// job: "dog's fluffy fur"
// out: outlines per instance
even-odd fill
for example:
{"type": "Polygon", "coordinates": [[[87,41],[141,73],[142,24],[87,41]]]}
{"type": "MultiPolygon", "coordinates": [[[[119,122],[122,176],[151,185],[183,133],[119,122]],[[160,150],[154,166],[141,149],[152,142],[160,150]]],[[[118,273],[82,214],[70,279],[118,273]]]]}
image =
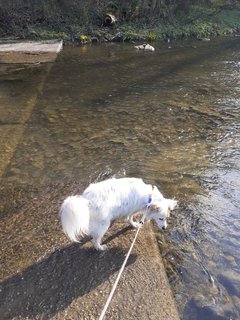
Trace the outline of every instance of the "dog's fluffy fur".
{"type": "Polygon", "coordinates": [[[128,218],[128,222],[135,228],[139,226],[139,223],[133,221],[133,215],[141,210],[144,216],[147,220],[154,219],[160,228],[165,229],[167,226],[167,218],[172,210],[176,207],[177,201],[169,199],[165,199],[156,186],[144,183],[141,179],[135,178],[123,178],[117,179],[113,178],[108,180],[92,184],[85,190],[81,196],[70,196],[66,198],[61,207],[60,211],[62,226],[65,233],[71,240],[77,242],[79,236],[87,235],[92,237],[93,246],[98,250],[105,250],[107,245],[101,245],[101,239],[108,229],[112,221],[119,218],[128,218]]]}

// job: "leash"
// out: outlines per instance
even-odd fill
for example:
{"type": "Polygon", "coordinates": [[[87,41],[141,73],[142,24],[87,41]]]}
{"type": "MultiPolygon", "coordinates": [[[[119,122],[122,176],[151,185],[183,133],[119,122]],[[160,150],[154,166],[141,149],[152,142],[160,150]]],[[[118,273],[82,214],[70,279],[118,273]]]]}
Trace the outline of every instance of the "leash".
{"type": "Polygon", "coordinates": [[[145,217],[143,216],[141,220],[140,219],[140,224],[137,230],[133,241],[126,256],[121,268],[116,279],[111,291],[104,307],[99,318],[99,320],[103,320],[108,307],[112,299],[113,295],[115,291],[121,276],[126,264],[131,252],[138,235],[139,232],[144,222],[145,217]]]}

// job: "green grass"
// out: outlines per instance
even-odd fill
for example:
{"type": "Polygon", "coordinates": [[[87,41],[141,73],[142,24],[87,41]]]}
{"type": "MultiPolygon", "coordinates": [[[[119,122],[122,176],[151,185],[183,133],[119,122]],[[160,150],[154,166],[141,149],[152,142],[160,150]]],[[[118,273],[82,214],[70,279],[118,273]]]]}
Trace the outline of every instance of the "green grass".
{"type": "Polygon", "coordinates": [[[39,3],[39,13],[41,20],[37,19],[38,15],[29,11],[25,11],[20,8],[0,10],[0,19],[2,16],[2,25],[0,25],[0,33],[1,37],[8,36],[33,39],[47,39],[60,38],[66,41],[75,41],[82,43],[81,36],[95,36],[100,38],[111,39],[115,35],[120,32],[125,41],[146,41],[151,42],[166,39],[205,38],[214,37],[220,35],[226,35],[240,32],[240,13],[239,6],[231,10],[224,7],[225,0],[209,0],[212,5],[189,5],[184,11],[172,5],[164,9],[165,14],[159,15],[156,14],[149,17],[144,11],[140,12],[136,16],[123,20],[119,19],[115,27],[111,28],[106,28],[102,27],[101,19],[104,7],[96,8],[90,12],[88,7],[75,8],[72,12],[67,5],[68,12],[64,15],[58,6],[52,8],[56,14],[50,14],[49,5],[42,7],[39,3]]]}
{"type": "Polygon", "coordinates": [[[127,23],[121,26],[120,29],[124,36],[126,38],[130,40],[139,40],[144,39],[151,41],[166,39],[172,39],[195,38],[199,39],[204,38],[213,37],[221,35],[228,35],[240,32],[240,12],[236,10],[235,11],[227,10],[221,10],[218,8],[213,8],[198,6],[193,6],[189,8],[188,13],[178,12],[178,14],[164,23],[160,22],[156,23],[152,28],[145,27],[131,23],[127,23]]]}

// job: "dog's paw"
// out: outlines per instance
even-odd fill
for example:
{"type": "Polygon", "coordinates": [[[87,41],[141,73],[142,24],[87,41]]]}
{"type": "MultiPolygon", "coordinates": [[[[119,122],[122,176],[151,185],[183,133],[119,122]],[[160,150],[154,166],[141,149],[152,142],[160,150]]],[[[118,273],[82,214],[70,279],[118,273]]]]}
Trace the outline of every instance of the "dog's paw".
{"type": "Polygon", "coordinates": [[[140,224],[141,226],[140,222],[131,222],[130,224],[132,227],[136,229],[139,228],[140,224]]]}
{"type": "Polygon", "coordinates": [[[97,250],[102,251],[106,251],[108,249],[107,245],[99,245],[97,249],[97,250]]]}

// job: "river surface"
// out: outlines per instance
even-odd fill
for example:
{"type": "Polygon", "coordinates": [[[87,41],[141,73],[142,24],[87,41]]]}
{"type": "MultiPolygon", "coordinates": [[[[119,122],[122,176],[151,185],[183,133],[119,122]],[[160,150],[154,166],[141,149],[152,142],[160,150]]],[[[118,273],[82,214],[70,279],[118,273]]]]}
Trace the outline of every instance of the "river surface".
{"type": "MultiPolygon", "coordinates": [[[[30,67],[9,66],[1,67],[0,81],[1,117],[1,148],[6,156],[1,159],[1,213],[4,219],[14,219],[14,206],[21,206],[22,194],[30,201],[36,197],[36,189],[45,189],[60,182],[68,184],[79,180],[84,188],[91,182],[114,176],[120,177],[129,176],[141,177],[147,182],[157,185],[165,196],[179,199],[179,206],[170,219],[168,230],[163,233],[155,229],[156,234],[179,312],[183,320],[229,320],[240,319],[240,143],[240,37],[230,39],[219,39],[211,41],[161,43],[156,45],[156,52],[136,52],[131,44],[107,44],[81,47],[65,47],[52,66],[37,65],[30,67]]],[[[18,262],[15,255],[15,263],[5,265],[6,277],[10,276],[18,262]]],[[[12,231],[16,236],[23,231],[19,228],[12,231]]],[[[32,225],[29,232],[36,232],[36,226],[32,225]]],[[[5,244],[11,235],[5,234],[5,244]]]]}

